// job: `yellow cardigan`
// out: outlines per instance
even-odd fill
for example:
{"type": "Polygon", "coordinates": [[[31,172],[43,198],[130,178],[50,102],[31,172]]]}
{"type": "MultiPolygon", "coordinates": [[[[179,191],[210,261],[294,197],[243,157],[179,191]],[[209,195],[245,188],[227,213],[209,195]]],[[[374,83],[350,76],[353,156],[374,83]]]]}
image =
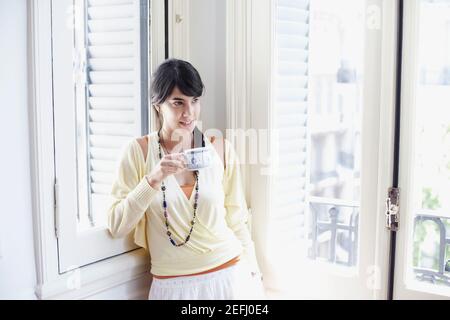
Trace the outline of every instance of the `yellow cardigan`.
{"type": "MultiPolygon", "coordinates": [[[[151,188],[145,177],[159,161],[157,135],[156,131],[149,134],[148,154],[145,161],[139,144],[136,139],[131,140],[124,148],[119,162],[115,180],[111,190],[111,200],[108,212],[108,226],[112,237],[123,237],[134,230],[134,240],[137,245],[149,250],[151,258],[151,274],[163,276],[171,276],[197,273],[217,267],[238,255],[250,266],[253,272],[260,273],[256,258],[254,245],[247,226],[248,212],[243,190],[238,157],[232,145],[225,139],[225,156],[226,170],[214,146],[205,138],[205,145],[211,148],[213,159],[211,167],[199,170],[199,194],[196,223],[189,241],[184,246],[178,247],[173,246],[168,239],[162,207],[162,191],[151,188]]],[[[193,191],[189,200],[172,174],[165,179],[169,221],[172,238],[178,243],[183,242],[189,231],[192,218],[195,193],[193,191]]]]}

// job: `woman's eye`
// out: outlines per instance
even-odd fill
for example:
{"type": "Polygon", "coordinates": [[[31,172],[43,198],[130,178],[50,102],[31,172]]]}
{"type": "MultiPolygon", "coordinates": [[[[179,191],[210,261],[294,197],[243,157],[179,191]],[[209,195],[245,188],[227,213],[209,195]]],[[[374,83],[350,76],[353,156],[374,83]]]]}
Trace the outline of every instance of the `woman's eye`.
{"type": "Polygon", "coordinates": [[[173,104],[176,106],[180,106],[183,104],[180,102],[174,102],[173,104]]]}

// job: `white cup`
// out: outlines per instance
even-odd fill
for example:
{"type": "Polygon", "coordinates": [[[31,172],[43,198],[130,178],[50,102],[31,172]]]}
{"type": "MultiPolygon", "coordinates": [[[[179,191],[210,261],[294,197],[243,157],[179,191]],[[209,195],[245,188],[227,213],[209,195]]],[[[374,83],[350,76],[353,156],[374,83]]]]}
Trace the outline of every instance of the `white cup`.
{"type": "Polygon", "coordinates": [[[201,148],[188,149],[183,152],[187,166],[187,170],[192,171],[201,169],[209,167],[211,163],[211,151],[209,147],[199,147],[201,148]]]}

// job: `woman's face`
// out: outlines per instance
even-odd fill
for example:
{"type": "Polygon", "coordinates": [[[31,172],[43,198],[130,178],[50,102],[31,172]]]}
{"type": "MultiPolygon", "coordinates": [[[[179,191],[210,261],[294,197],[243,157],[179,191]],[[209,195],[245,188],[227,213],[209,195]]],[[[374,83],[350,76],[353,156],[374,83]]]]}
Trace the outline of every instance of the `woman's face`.
{"type": "Polygon", "coordinates": [[[199,97],[190,97],[185,95],[175,86],[171,94],[160,106],[159,111],[163,121],[163,129],[170,132],[181,129],[192,133],[198,121],[200,113],[200,102],[199,97]]]}

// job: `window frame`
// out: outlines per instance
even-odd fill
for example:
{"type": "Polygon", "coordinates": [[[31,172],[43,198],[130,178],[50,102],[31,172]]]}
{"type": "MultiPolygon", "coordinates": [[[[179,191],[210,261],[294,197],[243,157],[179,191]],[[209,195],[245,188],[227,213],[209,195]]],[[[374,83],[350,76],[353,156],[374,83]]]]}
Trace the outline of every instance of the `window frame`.
{"type": "MultiPolygon", "coordinates": [[[[32,205],[37,282],[35,293],[39,299],[78,299],[87,297],[95,293],[127,282],[140,277],[145,277],[148,281],[143,281],[142,290],[136,290],[133,296],[137,296],[148,290],[150,261],[144,249],[139,249],[119,255],[61,274],[58,269],[58,246],[55,229],[57,223],[55,213],[55,163],[53,109],[52,41],[51,10],[52,0],[31,0],[28,7],[28,28],[29,58],[30,134],[32,205]]],[[[152,56],[152,66],[159,63],[164,55],[164,33],[154,32],[164,28],[164,19],[155,20],[156,26],[151,28],[151,45],[153,49],[152,56]]],[[[149,2],[152,16],[164,17],[164,0],[154,0],[149,2]]]]}

